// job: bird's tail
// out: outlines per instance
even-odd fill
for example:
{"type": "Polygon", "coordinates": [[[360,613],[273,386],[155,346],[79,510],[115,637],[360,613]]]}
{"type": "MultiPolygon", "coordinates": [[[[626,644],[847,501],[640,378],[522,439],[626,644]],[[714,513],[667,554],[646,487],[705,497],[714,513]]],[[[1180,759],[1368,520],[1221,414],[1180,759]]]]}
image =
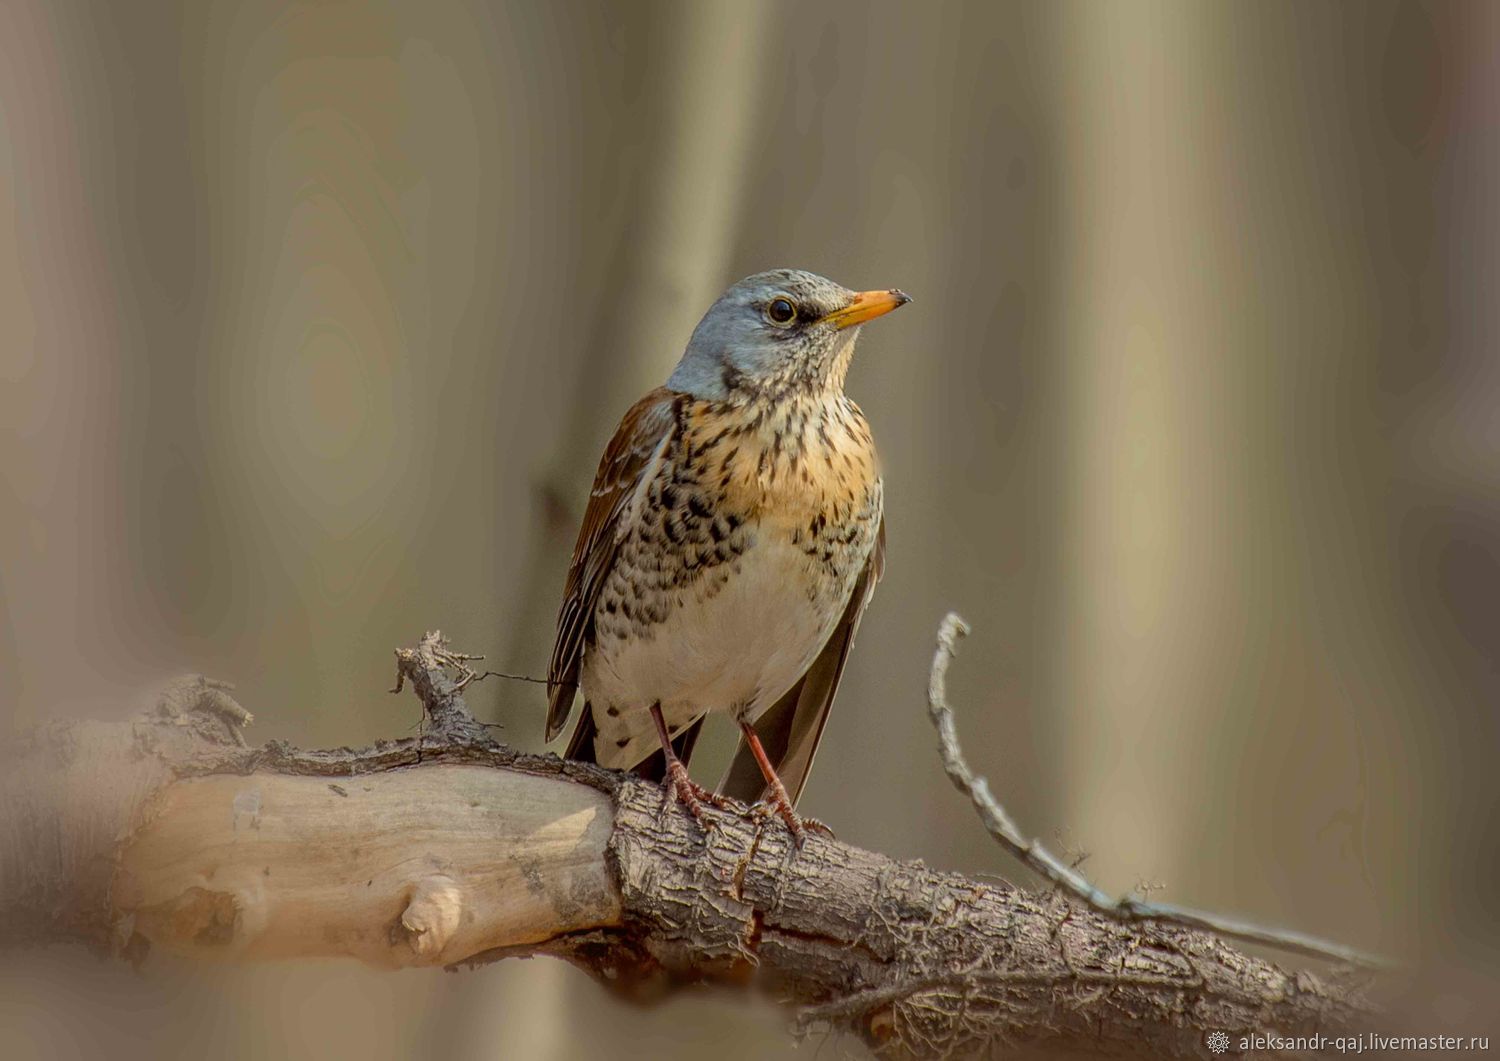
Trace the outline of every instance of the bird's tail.
{"type": "MultiPolygon", "coordinates": [[[[592,712],[591,704],[585,702],[564,754],[564,758],[575,761],[589,763],[597,762],[595,746],[597,731],[592,712]]],[[[673,747],[679,759],[685,764],[689,762],[703,723],[701,717],[684,729],[673,741],[673,747]]],[[[665,754],[659,749],[631,768],[633,773],[647,780],[660,781],[665,775],[665,754]]]]}

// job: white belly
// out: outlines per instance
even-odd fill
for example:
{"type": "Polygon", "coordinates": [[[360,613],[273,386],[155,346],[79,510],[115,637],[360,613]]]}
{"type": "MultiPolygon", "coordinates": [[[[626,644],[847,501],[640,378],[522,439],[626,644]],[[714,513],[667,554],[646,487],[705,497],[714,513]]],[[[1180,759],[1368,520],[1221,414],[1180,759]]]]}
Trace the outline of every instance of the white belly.
{"type": "Polygon", "coordinates": [[[658,701],[673,733],[709,711],[722,711],[752,721],[785,693],[806,671],[827,640],[842,613],[851,586],[832,586],[806,555],[785,536],[764,534],[740,557],[718,592],[709,597],[702,586],[686,589],[664,621],[649,628],[652,636],[611,641],[586,650],[580,682],[599,731],[596,750],[601,764],[633,765],[659,746],[648,708],[658,701]]]}

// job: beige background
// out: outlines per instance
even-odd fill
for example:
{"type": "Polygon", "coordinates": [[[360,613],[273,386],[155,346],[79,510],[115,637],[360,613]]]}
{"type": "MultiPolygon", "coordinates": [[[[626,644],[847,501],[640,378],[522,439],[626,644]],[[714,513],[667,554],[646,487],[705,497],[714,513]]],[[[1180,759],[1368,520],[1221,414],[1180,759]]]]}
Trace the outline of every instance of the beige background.
{"type": "MultiPolygon", "coordinates": [[[[734,278],[774,265],[803,265],[855,287],[902,286],[917,302],[867,330],[848,386],[874,423],[888,472],[889,571],[867,619],[803,806],[851,841],[949,868],[1025,877],[994,848],[941,775],[920,700],[937,619],[955,607],[976,627],[952,679],[967,751],[1032,831],[1074,851],[1107,888],[1159,883],[1166,899],[1244,914],[1408,956],[1422,973],[1412,1004],[1434,1033],[1491,1031],[1500,912],[1500,717],[1500,311],[1500,8],[1490,4],[1114,3],[125,4],[16,0],[0,8],[0,705],[18,727],[55,715],[123,715],[164,676],[190,669],[236,681],[261,737],[337,745],[410,732],[416,701],[389,695],[392,648],[437,625],[499,667],[541,673],[566,559],[595,458],[628,403],[665,377],[701,311],[734,278]]],[[[0,1017],[10,1057],[274,1057],[777,1056],[789,1050],[774,1011],[710,995],[647,1013],[619,1008],[572,970],[536,960],[461,975],[372,973],[348,964],[201,968],[155,956],[139,974],[62,948],[0,956],[0,1017]]],[[[472,702],[516,744],[539,747],[544,697],[534,686],[488,682],[472,702]]]]}

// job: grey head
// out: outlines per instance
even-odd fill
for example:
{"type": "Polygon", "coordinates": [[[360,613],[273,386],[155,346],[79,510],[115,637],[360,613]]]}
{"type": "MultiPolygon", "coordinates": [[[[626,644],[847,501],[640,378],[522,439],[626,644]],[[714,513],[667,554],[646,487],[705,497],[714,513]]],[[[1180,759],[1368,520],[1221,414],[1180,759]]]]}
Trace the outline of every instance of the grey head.
{"type": "Polygon", "coordinates": [[[697,326],[680,361],[666,386],[708,401],[771,396],[794,389],[841,390],[859,326],[910,301],[910,297],[895,289],[855,292],[816,274],[796,269],[778,269],[756,274],[734,284],[716,301],[697,326]]]}

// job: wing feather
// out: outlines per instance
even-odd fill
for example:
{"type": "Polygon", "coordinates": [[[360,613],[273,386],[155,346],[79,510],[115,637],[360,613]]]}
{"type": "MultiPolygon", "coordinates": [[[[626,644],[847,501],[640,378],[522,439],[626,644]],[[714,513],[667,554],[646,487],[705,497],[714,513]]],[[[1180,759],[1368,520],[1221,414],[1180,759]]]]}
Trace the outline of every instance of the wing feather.
{"type": "Polygon", "coordinates": [[[655,466],[674,434],[682,394],[660,387],[645,396],[626,413],[601,458],[568,571],[548,673],[549,705],[546,734],[548,741],[556,737],[568,719],[574,700],[583,654],[591,635],[592,620],[598,597],[612,567],[620,541],[655,466]]]}

